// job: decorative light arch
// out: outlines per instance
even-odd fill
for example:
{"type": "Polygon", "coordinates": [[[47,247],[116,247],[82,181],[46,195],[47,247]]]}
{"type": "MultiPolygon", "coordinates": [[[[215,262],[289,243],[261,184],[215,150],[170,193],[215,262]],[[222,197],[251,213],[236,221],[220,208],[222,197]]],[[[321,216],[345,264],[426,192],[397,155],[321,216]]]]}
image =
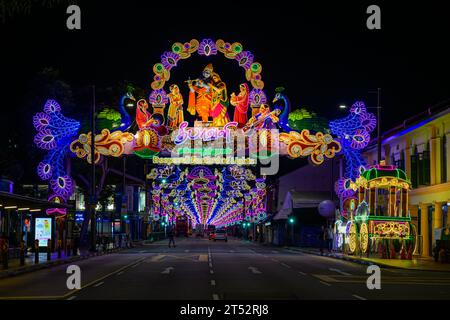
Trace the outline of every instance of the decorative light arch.
{"type": "Polygon", "coordinates": [[[160,102],[165,105],[163,97],[168,96],[163,87],[170,78],[170,72],[177,64],[181,59],[189,59],[196,51],[199,55],[206,56],[216,55],[219,51],[228,59],[236,60],[239,66],[245,70],[246,81],[249,81],[253,88],[250,94],[250,105],[264,103],[267,99],[263,90],[264,84],[261,74],[262,70],[262,65],[258,62],[254,61],[254,55],[249,51],[245,51],[242,44],[238,42],[229,43],[219,38],[215,43],[212,39],[207,38],[199,42],[196,38],[184,43],[176,42],[171,46],[171,51],[165,51],[161,56],[161,62],[156,63],[153,67],[154,76],[151,85],[152,91],[150,95],[152,98],[150,102],[155,106],[151,101],[156,101],[155,97],[161,96],[160,102]]]}

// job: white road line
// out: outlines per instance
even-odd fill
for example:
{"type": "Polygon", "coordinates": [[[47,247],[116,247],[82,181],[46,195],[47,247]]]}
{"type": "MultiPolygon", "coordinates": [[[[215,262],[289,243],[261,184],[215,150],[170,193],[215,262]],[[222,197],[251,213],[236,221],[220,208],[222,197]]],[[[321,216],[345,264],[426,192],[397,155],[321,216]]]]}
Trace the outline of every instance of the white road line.
{"type": "Polygon", "coordinates": [[[76,296],[72,296],[67,299],[65,300],[73,300],[77,297],[76,296]]]}
{"type": "Polygon", "coordinates": [[[116,274],[118,276],[123,274],[125,272],[123,271],[120,272],[116,274]]]}
{"type": "Polygon", "coordinates": [[[214,274],[214,271],[212,270],[210,270],[210,274],[214,274]]]}
{"type": "Polygon", "coordinates": [[[230,250],[230,253],[234,253],[235,251],[234,250],[230,250]]]}
{"type": "Polygon", "coordinates": [[[298,273],[305,276],[307,274],[303,272],[301,272],[303,271],[298,271],[298,273]]]}
{"type": "Polygon", "coordinates": [[[261,274],[262,272],[260,271],[255,267],[250,266],[250,267],[247,268],[252,271],[253,274],[261,274]]]}
{"type": "Polygon", "coordinates": [[[212,267],[212,263],[210,261],[209,266],[211,269],[212,267]]]}
{"type": "Polygon", "coordinates": [[[334,268],[329,268],[330,271],[333,271],[338,273],[342,275],[350,276],[352,274],[350,274],[346,272],[344,272],[338,269],[334,268]]]}
{"type": "Polygon", "coordinates": [[[97,287],[103,284],[104,284],[103,280],[102,282],[100,282],[94,285],[94,287],[97,287]]]}
{"type": "Polygon", "coordinates": [[[355,295],[351,295],[354,297],[360,300],[367,300],[367,299],[360,296],[353,294],[355,295]]]}
{"type": "Polygon", "coordinates": [[[211,286],[215,286],[216,284],[215,280],[211,280],[211,286]]]}
{"type": "Polygon", "coordinates": [[[275,262],[280,262],[276,259],[270,259],[275,262]]]}
{"type": "Polygon", "coordinates": [[[216,294],[211,295],[213,296],[213,300],[219,300],[219,296],[216,294]]]}
{"type": "Polygon", "coordinates": [[[270,251],[275,254],[279,253],[280,252],[273,250],[274,251],[270,251]]]}
{"type": "Polygon", "coordinates": [[[190,251],[188,250],[184,250],[185,253],[188,253],[190,251]]]}
{"type": "Polygon", "coordinates": [[[138,263],[132,266],[130,267],[133,268],[137,267],[137,266],[141,263],[138,263]]]}
{"type": "Polygon", "coordinates": [[[289,268],[290,268],[292,267],[284,263],[279,263],[283,266],[289,268]]]}
{"type": "Polygon", "coordinates": [[[328,286],[330,286],[332,285],[328,283],[323,281],[319,281],[320,283],[328,286]]]}

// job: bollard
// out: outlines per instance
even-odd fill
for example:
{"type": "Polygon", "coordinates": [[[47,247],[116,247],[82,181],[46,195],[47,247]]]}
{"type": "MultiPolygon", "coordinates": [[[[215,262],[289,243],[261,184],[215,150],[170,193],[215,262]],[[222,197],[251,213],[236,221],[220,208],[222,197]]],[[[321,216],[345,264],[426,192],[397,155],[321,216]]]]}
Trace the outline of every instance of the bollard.
{"type": "Polygon", "coordinates": [[[3,270],[4,269],[8,269],[8,250],[9,248],[7,240],[5,240],[3,244],[1,249],[2,253],[3,270]]]}
{"type": "Polygon", "coordinates": [[[57,248],[58,252],[58,259],[61,259],[62,255],[61,248],[62,244],[62,240],[58,240],[58,250],[57,248]]]}
{"type": "Polygon", "coordinates": [[[34,246],[35,254],[35,264],[38,264],[39,262],[39,240],[35,240],[34,246]]]}
{"type": "Polygon", "coordinates": [[[51,259],[51,240],[49,239],[47,243],[47,261],[50,261],[51,259]]]}
{"type": "Polygon", "coordinates": [[[25,241],[21,240],[20,245],[20,266],[24,266],[25,264],[25,256],[26,248],[25,241]]]}

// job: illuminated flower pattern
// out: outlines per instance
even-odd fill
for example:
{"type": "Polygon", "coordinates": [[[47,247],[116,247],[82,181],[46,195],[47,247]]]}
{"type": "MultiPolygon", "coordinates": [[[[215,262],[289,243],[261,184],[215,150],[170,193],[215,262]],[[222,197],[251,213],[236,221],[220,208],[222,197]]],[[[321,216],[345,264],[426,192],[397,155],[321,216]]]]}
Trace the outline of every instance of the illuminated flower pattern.
{"type": "Polygon", "coordinates": [[[217,49],[216,45],[214,41],[210,39],[204,39],[200,44],[198,50],[199,55],[206,55],[204,56],[216,55],[217,53],[217,49]]]}
{"type": "Polygon", "coordinates": [[[162,64],[166,70],[170,71],[175,65],[176,67],[178,60],[179,62],[180,57],[178,54],[171,52],[167,51],[166,53],[165,51],[161,57],[161,60],[162,64]]]}
{"type": "Polygon", "coordinates": [[[370,140],[370,135],[363,129],[358,129],[355,133],[352,138],[351,147],[355,149],[362,149],[367,146],[370,140]]]}
{"type": "Polygon", "coordinates": [[[249,101],[250,105],[254,105],[259,106],[262,104],[266,104],[267,102],[267,98],[263,90],[259,89],[252,89],[249,96],[249,101]]]}
{"type": "Polygon", "coordinates": [[[243,67],[246,70],[250,69],[251,66],[254,60],[254,57],[252,53],[248,51],[244,51],[240,53],[234,58],[238,61],[239,66],[243,67]]]}
{"type": "Polygon", "coordinates": [[[38,173],[39,177],[43,180],[48,180],[52,175],[52,167],[49,163],[41,162],[40,162],[38,166],[38,173]]]}

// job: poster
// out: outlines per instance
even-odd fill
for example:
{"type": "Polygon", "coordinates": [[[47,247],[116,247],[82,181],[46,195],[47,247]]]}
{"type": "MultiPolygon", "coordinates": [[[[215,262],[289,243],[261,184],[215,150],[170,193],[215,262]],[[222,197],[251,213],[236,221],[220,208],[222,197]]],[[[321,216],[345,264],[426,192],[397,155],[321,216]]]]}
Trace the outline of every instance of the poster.
{"type": "Polygon", "coordinates": [[[40,241],[39,242],[39,246],[42,247],[46,247],[48,241],[49,239],[50,241],[52,232],[51,233],[52,223],[51,218],[36,218],[35,223],[36,223],[35,232],[35,239],[40,241]]]}

